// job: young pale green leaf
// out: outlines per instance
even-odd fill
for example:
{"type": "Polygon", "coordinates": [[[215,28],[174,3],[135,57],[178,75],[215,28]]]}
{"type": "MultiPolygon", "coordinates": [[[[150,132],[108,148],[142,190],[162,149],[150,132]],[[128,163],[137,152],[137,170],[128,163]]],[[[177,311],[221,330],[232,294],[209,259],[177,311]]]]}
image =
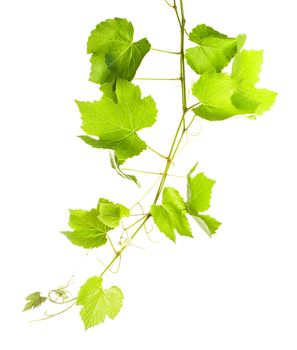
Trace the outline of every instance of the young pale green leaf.
{"type": "Polygon", "coordinates": [[[92,54],[91,59],[91,69],[90,80],[96,83],[102,84],[113,80],[119,78],[125,79],[131,81],[134,77],[136,72],[144,57],[149,51],[151,46],[147,39],[142,39],[136,42],[133,42],[134,30],[133,25],[127,19],[121,18],[116,18],[112,19],[109,19],[97,25],[96,28],[92,31],[87,43],[87,53],[92,54]]]}
{"type": "Polygon", "coordinates": [[[90,211],[82,210],[70,210],[69,226],[74,230],[72,231],[66,231],[62,232],[72,243],[78,246],[88,249],[96,248],[103,245],[107,242],[106,233],[111,229],[101,221],[98,217],[100,213],[99,210],[99,206],[95,209],[91,209],[90,211]]]}
{"type": "Polygon", "coordinates": [[[249,114],[261,115],[273,105],[277,94],[269,90],[256,88],[254,84],[258,82],[263,58],[263,51],[246,51],[244,50],[237,54],[233,62],[232,75],[224,73],[205,73],[200,78],[193,86],[193,94],[200,100],[201,105],[194,109],[195,114],[205,119],[212,121],[224,120],[236,115],[251,115],[249,114]]]}
{"type": "Polygon", "coordinates": [[[219,72],[228,65],[230,61],[241,47],[243,46],[245,39],[245,35],[241,35],[236,38],[230,38],[208,26],[202,24],[193,29],[189,36],[190,40],[199,45],[195,47],[187,49],[185,57],[189,65],[196,73],[201,74],[208,72],[219,72]]]}
{"type": "Polygon", "coordinates": [[[125,217],[129,217],[130,215],[130,210],[124,206],[120,204],[116,204],[108,200],[102,198],[102,199],[99,200],[99,211],[100,213],[98,217],[100,221],[109,227],[114,228],[118,227],[122,218],[125,217]]]}
{"type": "Polygon", "coordinates": [[[183,199],[176,189],[168,187],[163,190],[162,205],[153,204],[151,208],[151,213],[153,217],[155,223],[161,232],[165,234],[168,238],[175,242],[176,238],[175,231],[177,231],[180,235],[192,237],[191,229],[186,216],[187,211],[186,209],[186,205],[183,199]]]}
{"type": "Polygon", "coordinates": [[[187,178],[188,179],[187,192],[187,208],[188,212],[207,234],[210,236],[215,233],[221,224],[220,222],[213,218],[207,215],[201,215],[200,213],[205,211],[209,209],[210,207],[212,189],[215,183],[215,181],[205,176],[204,173],[199,173],[194,176],[192,176],[196,169],[197,163],[190,171],[187,178]]]}
{"type": "Polygon", "coordinates": [[[138,131],[144,128],[152,126],[156,122],[157,110],[154,100],[149,96],[141,99],[141,93],[140,88],[124,80],[118,80],[116,86],[116,92],[118,103],[115,103],[111,98],[103,96],[100,101],[90,102],[77,102],[83,120],[82,128],[87,134],[99,137],[100,140],[92,141],[88,138],[83,140],[89,143],[94,147],[114,150],[119,164],[123,164],[128,159],[141,153],[147,147],[145,143],[137,134],[138,131]]]}
{"type": "Polygon", "coordinates": [[[103,289],[102,284],[102,277],[95,276],[88,279],[85,283],[80,289],[78,295],[77,304],[82,306],[80,314],[86,329],[90,328],[104,322],[107,315],[111,319],[115,318],[119,312],[122,306],[123,300],[123,293],[118,287],[114,286],[108,289],[103,289]]]}
{"type": "Polygon", "coordinates": [[[26,300],[27,302],[23,310],[24,311],[25,311],[36,308],[43,304],[47,299],[46,297],[41,296],[41,293],[39,292],[34,292],[26,297],[26,300]]]}

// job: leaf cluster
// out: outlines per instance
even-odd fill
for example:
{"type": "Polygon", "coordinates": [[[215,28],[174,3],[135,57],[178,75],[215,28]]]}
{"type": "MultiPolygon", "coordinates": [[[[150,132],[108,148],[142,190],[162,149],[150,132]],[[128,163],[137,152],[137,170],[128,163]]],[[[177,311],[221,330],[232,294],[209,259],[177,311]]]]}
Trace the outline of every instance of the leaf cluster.
{"type": "MultiPolygon", "coordinates": [[[[99,23],[91,33],[87,43],[87,51],[91,56],[91,64],[90,81],[100,85],[101,97],[94,101],[76,101],[82,120],[82,130],[86,134],[79,136],[86,144],[94,148],[110,151],[110,164],[118,175],[139,185],[137,178],[133,175],[126,173],[121,167],[127,160],[139,155],[149,148],[147,142],[138,135],[140,131],[156,124],[158,110],[152,96],[143,97],[140,88],[132,82],[142,61],[151,48],[149,41],[145,38],[135,41],[133,24],[124,18],[113,18],[99,23]]],[[[220,121],[239,115],[253,117],[261,115],[273,105],[277,93],[257,86],[263,61],[263,51],[248,50],[243,49],[246,39],[245,35],[230,37],[204,24],[197,25],[190,33],[189,38],[191,47],[184,51],[184,18],[180,19],[176,6],[169,6],[175,8],[181,29],[181,76],[183,115],[176,134],[182,133],[180,141],[188,128],[181,129],[187,112],[193,112],[195,116],[211,121],[220,121]],[[188,108],[185,98],[186,83],[184,66],[185,60],[191,68],[199,77],[192,87],[192,94],[199,100],[193,108],[188,108]],[[230,64],[229,73],[223,70],[230,64]]],[[[197,163],[187,174],[185,187],[187,195],[183,197],[174,187],[164,187],[167,175],[179,145],[175,136],[171,150],[166,160],[166,165],[154,203],[150,207],[149,212],[131,226],[140,222],[131,239],[138,233],[148,219],[152,217],[158,230],[172,241],[176,242],[176,235],[193,237],[192,223],[197,223],[210,237],[216,233],[221,223],[207,213],[211,205],[212,191],[215,181],[209,178],[202,172],[196,173],[197,163]],[[163,200],[158,204],[159,196],[163,200]]],[[[123,219],[131,217],[131,211],[124,205],[100,197],[96,207],[89,210],[71,209],[69,219],[69,230],[61,232],[75,245],[87,249],[93,249],[106,245],[113,230],[119,227],[123,219]]],[[[75,303],[81,307],[80,314],[86,329],[103,322],[106,318],[114,319],[120,311],[123,301],[123,292],[117,287],[103,288],[103,275],[121,254],[123,248],[116,252],[111,262],[100,275],[89,278],[80,289],[75,303]]],[[[48,299],[38,292],[27,295],[24,311],[38,307],[48,299]]],[[[64,300],[64,294],[59,296],[64,300]]]]}

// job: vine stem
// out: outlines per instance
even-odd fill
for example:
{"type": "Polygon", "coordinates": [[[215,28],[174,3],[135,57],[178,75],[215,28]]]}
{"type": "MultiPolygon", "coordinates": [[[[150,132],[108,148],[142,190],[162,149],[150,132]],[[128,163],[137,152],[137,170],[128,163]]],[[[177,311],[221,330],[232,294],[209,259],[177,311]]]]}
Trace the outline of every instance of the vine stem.
{"type": "MultiPolygon", "coordinates": [[[[160,155],[164,158],[166,158],[166,165],[161,177],[159,185],[153,204],[156,204],[161,194],[168,176],[170,176],[169,171],[182,140],[194,120],[194,117],[187,127],[185,119],[187,113],[196,106],[196,104],[188,108],[187,106],[186,89],[185,62],[184,41],[186,32],[185,25],[186,22],[184,12],[183,0],[179,0],[179,11],[177,5],[177,0],[171,5],[167,0],[164,0],[170,7],[174,9],[180,28],[180,52],[178,53],[180,56],[180,78],[171,78],[167,79],[163,78],[136,78],[139,80],[181,80],[182,111],[182,115],[175,134],[167,157],[160,155]]],[[[100,274],[100,278],[108,271],[109,271],[117,259],[121,258],[123,252],[129,245],[125,245],[121,249],[117,251],[113,248],[115,254],[109,263],[100,274]]],[[[140,219],[130,226],[131,227],[139,223],[139,225],[130,238],[131,241],[140,231],[144,227],[151,216],[151,214],[147,213],[140,219]]],[[[40,321],[48,319],[58,315],[62,314],[74,306],[77,303],[75,302],[58,313],[48,315],[44,318],[31,321],[32,322],[40,321]]],[[[154,184],[147,192],[145,195],[156,185],[154,184]]],[[[167,52],[162,50],[158,50],[156,51],[167,52]]],[[[76,300],[76,298],[69,301],[76,300]]]]}
{"type": "MultiPolygon", "coordinates": [[[[177,7],[176,0],[174,0],[174,4],[172,7],[174,8],[178,21],[180,28],[180,74],[182,102],[182,116],[179,123],[170,148],[168,155],[165,168],[163,172],[157,192],[153,203],[156,204],[160,196],[164,187],[167,177],[169,176],[168,173],[180,144],[189,127],[190,126],[186,127],[185,116],[192,109],[187,107],[186,94],[186,87],[185,64],[184,42],[185,32],[185,24],[186,22],[184,14],[183,0],[179,0],[181,17],[180,17],[177,7]]],[[[121,255],[128,246],[124,246],[116,253],[110,262],[101,273],[100,276],[101,277],[111,268],[114,263],[121,255]]],[[[148,213],[139,221],[143,221],[141,223],[132,235],[131,240],[134,238],[145,225],[148,220],[152,215],[148,213]]]]}
{"type": "MultiPolygon", "coordinates": [[[[126,246],[124,246],[116,253],[110,262],[101,273],[100,276],[101,277],[110,269],[116,260],[120,257],[121,257],[122,252],[128,247],[126,246]]],[[[148,219],[150,218],[151,214],[149,213],[145,215],[143,219],[144,219],[140,226],[139,226],[131,237],[131,241],[133,239],[142,228],[145,224],[148,219]]]]}
{"type": "MultiPolygon", "coordinates": [[[[156,204],[160,196],[164,187],[166,180],[169,175],[168,173],[173,161],[179,146],[183,138],[189,127],[186,127],[185,117],[187,112],[191,109],[187,108],[186,93],[185,61],[184,45],[185,27],[186,20],[184,14],[183,0],[179,0],[180,6],[180,17],[177,7],[176,0],[174,0],[174,4],[172,7],[174,8],[180,28],[180,78],[181,84],[182,106],[182,116],[177,129],[171,146],[168,155],[166,158],[166,165],[162,175],[158,189],[153,203],[156,204]]],[[[120,257],[122,253],[128,246],[124,246],[116,253],[110,262],[101,273],[100,276],[101,277],[110,269],[116,260],[120,257]]],[[[131,237],[132,240],[138,233],[146,223],[151,216],[149,212],[141,219],[138,221],[142,221],[131,237]]]]}

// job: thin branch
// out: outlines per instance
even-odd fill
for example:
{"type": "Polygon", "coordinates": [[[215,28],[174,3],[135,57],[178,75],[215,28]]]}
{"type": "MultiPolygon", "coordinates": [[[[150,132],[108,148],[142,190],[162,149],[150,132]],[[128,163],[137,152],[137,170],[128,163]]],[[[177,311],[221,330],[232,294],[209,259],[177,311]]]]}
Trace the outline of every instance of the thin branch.
{"type": "Polygon", "coordinates": [[[152,152],[156,154],[162,158],[166,159],[167,161],[167,157],[162,154],[154,149],[148,145],[147,144],[147,148],[152,151],[152,152]]]}
{"type": "Polygon", "coordinates": [[[130,209],[131,210],[141,202],[154,188],[157,184],[161,178],[161,175],[153,184],[143,195],[130,209]]]}
{"type": "Polygon", "coordinates": [[[136,225],[144,219],[144,217],[148,214],[144,214],[146,215],[142,215],[144,216],[138,220],[130,225],[131,226],[125,227],[123,227],[124,231],[128,231],[128,230],[136,225]]]}
{"type": "Polygon", "coordinates": [[[166,0],[163,1],[171,8],[175,7],[166,0]]]}
{"type": "Polygon", "coordinates": [[[186,128],[185,131],[188,131],[192,124],[196,118],[196,115],[194,115],[192,119],[186,128]]]}
{"type": "MultiPolygon", "coordinates": [[[[155,172],[139,170],[128,168],[125,168],[121,170],[128,171],[129,171],[133,172],[146,174],[151,175],[157,175],[161,176],[165,174],[160,172],[155,172]]],[[[183,178],[183,179],[187,177],[179,175],[171,174],[168,173],[167,176],[179,178],[183,178]]]]}
{"type": "Polygon", "coordinates": [[[153,48],[151,48],[151,50],[163,53],[171,54],[175,55],[179,55],[180,53],[181,52],[177,52],[165,50],[153,48]]]}
{"type": "Polygon", "coordinates": [[[116,250],[111,239],[107,233],[106,236],[115,254],[118,252],[116,250]]]}
{"type": "Polygon", "coordinates": [[[187,111],[189,111],[198,106],[202,103],[199,102],[197,103],[196,103],[189,107],[187,107],[187,111]]]}
{"type": "Polygon", "coordinates": [[[135,78],[134,79],[134,80],[147,81],[175,81],[180,80],[180,77],[174,78],[155,78],[137,77],[135,78]]]}
{"type": "Polygon", "coordinates": [[[51,318],[62,314],[67,311],[75,305],[76,305],[76,302],[74,302],[74,303],[70,305],[70,306],[63,310],[57,313],[48,315],[47,313],[45,318],[44,318],[33,320],[29,321],[33,323],[33,322],[37,322],[50,319],[51,318]]]}

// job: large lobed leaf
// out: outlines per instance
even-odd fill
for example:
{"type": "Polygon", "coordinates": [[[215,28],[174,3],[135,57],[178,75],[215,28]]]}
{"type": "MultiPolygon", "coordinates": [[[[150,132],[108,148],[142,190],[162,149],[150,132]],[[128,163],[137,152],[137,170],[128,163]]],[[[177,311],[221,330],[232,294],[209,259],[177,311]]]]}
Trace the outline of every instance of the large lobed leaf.
{"type": "Polygon", "coordinates": [[[233,63],[231,75],[224,73],[208,72],[202,75],[198,81],[193,86],[192,92],[200,101],[201,105],[194,109],[195,114],[205,119],[212,121],[223,120],[236,115],[261,115],[266,111],[270,109],[274,102],[277,94],[271,90],[255,88],[255,84],[258,82],[263,60],[263,51],[243,50],[236,55],[233,63]]]}
{"type": "Polygon", "coordinates": [[[117,80],[116,89],[117,103],[112,98],[104,96],[98,101],[92,102],[77,102],[82,118],[82,128],[87,134],[99,137],[99,139],[83,136],[82,139],[90,145],[94,147],[114,150],[119,165],[123,164],[126,160],[141,153],[147,147],[145,142],[138,136],[137,132],[142,129],[153,125],[156,121],[157,111],[154,100],[150,96],[141,98],[141,92],[140,88],[125,80],[117,80]]]}
{"type": "Polygon", "coordinates": [[[228,65],[230,61],[240,49],[243,45],[245,40],[245,35],[240,35],[236,38],[231,38],[223,34],[204,24],[202,24],[195,27],[189,35],[189,39],[199,45],[192,48],[187,49],[185,57],[189,65],[196,73],[201,74],[208,72],[219,72],[228,65]]]}
{"type": "Polygon", "coordinates": [[[149,50],[151,46],[147,39],[145,38],[133,43],[134,29],[132,23],[123,18],[116,18],[112,19],[109,19],[97,25],[95,29],[92,31],[87,44],[87,53],[92,54],[91,59],[91,68],[90,81],[101,84],[112,81],[118,78],[129,80],[129,81],[133,79],[142,60],[149,50]]]}
{"type": "Polygon", "coordinates": [[[85,283],[80,289],[78,295],[77,304],[82,306],[80,314],[86,329],[90,328],[104,322],[107,315],[111,319],[115,318],[119,312],[122,306],[123,300],[123,293],[118,287],[114,286],[108,289],[103,289],[102,284],[102,277],[95,276],[88,279],[85,283]]]}

